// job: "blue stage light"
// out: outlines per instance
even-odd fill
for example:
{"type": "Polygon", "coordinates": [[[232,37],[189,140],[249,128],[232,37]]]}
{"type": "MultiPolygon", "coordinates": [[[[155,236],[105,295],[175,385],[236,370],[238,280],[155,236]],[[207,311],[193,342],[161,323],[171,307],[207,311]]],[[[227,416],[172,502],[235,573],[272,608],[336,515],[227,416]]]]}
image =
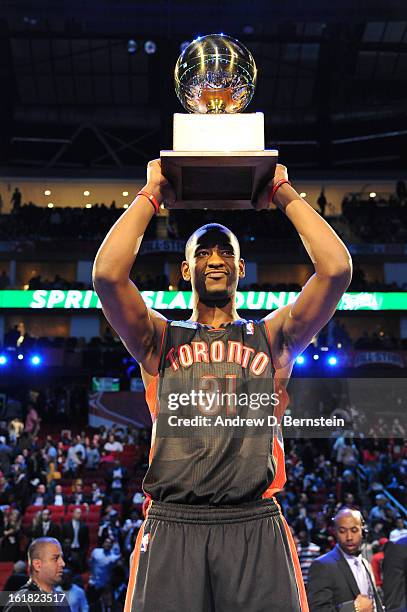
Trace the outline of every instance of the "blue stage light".
{"type": "Polygon", "coordinates": [[[338,361],[336,357],[334,356],[330,356],[328,359],[328,364],[332,366],[333,366],[337,365],[337,361],[338,361]]]}
{"type": "Polygon", "coordinates": [[[0,355],[0,365],[6,365],[8,360],[6,356],[4,355],[0,355]]]}
{"type": "Polygon", "coordinates": [[[127,50],[129,54],[133,54],[137,52],[138,48],[138,44],[136,40],[132,39],[129,39],[127,45],[127,50]]]}
{"type": "Polygon", "coordinates": [[[314,360],[318,360],[319,359],[319,355],[318,354],[314,354],[313,357],[314,360]]]}
{"type": "Polygon", "coordinates": [[[300,365],[304,364],[305,362],[305,357],[301,355],[296,358],[296,363],[300,365]]]}
{"type": "Polygon", "coordinates": [[[37,355],[35,355],[31,357],[31,364],[35,366],[39,365],[41,362],[41,358],[37,355]]]}
{"type": "Polygon", "coordinates": [[[19,353],[17,357],[19,361],[20,359],[20,361],[24,359],[24,355],[20,353],[20,355],[19,353]]]}

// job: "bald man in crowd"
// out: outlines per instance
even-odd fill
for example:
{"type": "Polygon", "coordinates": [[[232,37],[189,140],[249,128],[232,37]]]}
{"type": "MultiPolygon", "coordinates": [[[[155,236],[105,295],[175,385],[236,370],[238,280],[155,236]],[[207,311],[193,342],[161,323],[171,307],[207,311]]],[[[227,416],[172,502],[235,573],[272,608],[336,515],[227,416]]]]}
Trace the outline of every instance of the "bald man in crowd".
{"type": "Polygon", "coordinates": [[[334,518],[335,534],[337,542],[336,547],[328,553],[316,559],[310,567],[307,586],[307,593],[310,612],[333,612],[337,610],[344,612],[385,612],[375,585],[373,573],[367,560],[362,557],[361,552],[362,543],[366,533],[366,526],[360,511],[348,508],[342,508],[334,518]]]}
{"type": "Polygon", "coordinates": [[[65,564],[60,543],[55,538],[44,537],[35,539],[28,548],[29,581],[17,591],[8,595],[8,603],[5,608],[5,612],[55,612],[71,612],[66,596],[59,586],[62,580],[63,571],[65,564]]]}

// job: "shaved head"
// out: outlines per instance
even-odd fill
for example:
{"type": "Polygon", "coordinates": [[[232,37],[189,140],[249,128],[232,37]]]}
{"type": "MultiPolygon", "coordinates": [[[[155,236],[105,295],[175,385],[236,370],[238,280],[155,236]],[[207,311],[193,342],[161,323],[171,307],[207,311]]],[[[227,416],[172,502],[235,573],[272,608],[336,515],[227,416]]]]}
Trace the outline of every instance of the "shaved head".
{"type": "Polygon", "coordinates": [[[28,549],[28,559],[30,570],[32,570],[32,564],[33,560],[38,559],[42,560],[46,551],[47,547],[51,544],[60,547],[60,543],[57,539],[49,537],[41,537],[43,538],[38,538],[31,543],[28,549]]]}
{"type": "Polygon", "coordinates": [[[336,537],[339,547],[347,554],[352,556],[360,554],[361,544],[362,546],[364,520],[360,511],[355,509],[347,508],[343,508],[338,512],[334,518],[335,532],[336,537]]]}
{"type": "Polygon", "coordinates": [[[63,573],[63,569],[65,566],[61,544],[55,538],[47,537],[44,537],[35,539],[30,545],[28,551],[28,559],[31,579],[43,590],[47,592],[52,592],[55,586],[61,582],[63,573]]]}
{"type": "Polygon", "coordinates": [[[357,520],[361,523],[362,526],[363,522],[363,518],[361,512],[358,510],[350,508],[342,508],[335,516],[333,520],[336,528],[341,522],[342,517],[351,517],[357,520]]]}
{"type": "Polygon", "coordinates": [[[186,244],[185,251],[185,256],[187,261],[191,255],[193,256],[197,247],[202,245],[209,246],[214,246],[219,243],[219,240],[223,241],[227,240],[233,246],[236,258],[240,258],[240,246],[237,238],[233,232],[227,227],[217,223],[211,223],[200,227],[190,236],[186,244]]]}

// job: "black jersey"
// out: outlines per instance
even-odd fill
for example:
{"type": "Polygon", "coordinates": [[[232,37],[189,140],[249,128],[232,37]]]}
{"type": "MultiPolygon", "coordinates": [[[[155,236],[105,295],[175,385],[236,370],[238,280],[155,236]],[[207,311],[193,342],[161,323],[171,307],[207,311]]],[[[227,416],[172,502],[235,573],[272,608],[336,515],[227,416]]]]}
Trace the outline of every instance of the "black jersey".
{"type": "Polygon", "coordinates": [[[154,501],[194,504],[227,505],[244,503],[271,496],[283,487],[285,481],[284,454],[279,423],[284,407],[285,396],[282,390],[276,388],[271,351],[264,321],[239,320],[215,328],[195,322],[167,321],[163,334],[158,375],[148,388],[146,394],[153,421],[153,431],[149,467],[143,483],[144,490],[154,501]]]}

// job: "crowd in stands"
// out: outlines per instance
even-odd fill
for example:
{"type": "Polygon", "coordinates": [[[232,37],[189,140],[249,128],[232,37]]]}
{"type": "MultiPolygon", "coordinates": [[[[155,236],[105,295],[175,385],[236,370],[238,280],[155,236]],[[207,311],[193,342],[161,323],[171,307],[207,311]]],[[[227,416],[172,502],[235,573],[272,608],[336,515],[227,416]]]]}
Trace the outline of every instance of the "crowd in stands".
{"type": "MultiPolygon", "coordinates": [[[[34,538],[45,535],[57,538],[63,547],[65,561],[70,572],[65,583],[68,590],[74,584],[80,589],[85,589],[87,600],[91,603],[104,598],[114,601],[118,606],[123,604],[128,578],[128,561],[143,517],[142,506],[144,498],[140,482],[146,469],[149,443],[149,431],[118,427],[93,429],[86,427],[83,431],[59,430],[40,422],[41,410],[37,416],[29,413],[38,406],[30,408],[24,425],[20,429],[2,421],[0,426],[0,560],[17,562],[24,559],[28,544],[34,538]]],[[[278,500],[288,521],[298,548],[300,562],[305,581],[311,561],[336,545],[330,518],[342,507],[355,507],[362,511],[370,530],[366,545],[366,553],[371,559],[382,550],[386,542],[407,533],[405,517],[394,499],[405,505],[407,478],[407,450],[401,438],[377,436],[362,440],[341,435],[332,439],[285,439],[287,484],[284,491],[278,494],[278,500]],[[386,497],[386,490],[392,493],[392,498],[386,497]]]]}
{"type": "Polygon", "coordinates": [[[407,199],[405,195],[405,186],[403,181],[398,181],[396,193],[386,197],[380,196],[374,198],[358,193],[350,194],[344,198],[342,205],[342,217],[349,225],[353,233],[361,242],[372,243],[404,243],[407,239],[407,199]]]}
{"type": "MultiPolygon", "coordinates": [[[[0,240],[25,240],[76,239],[102,240],[112,225],[123,212],[123,208],[118,208],[114,201],[109,205],[102,203],[92,203],[91,208],[69,207],[44,208],[32,202],[22,203],[21,192],[16,188],[12,198],[13,209],[10,215],[0,215],[0,240]]],[[[360,241],[381,243],[394,242],[405,243],[407,236],[407,207],[406,188],[403,181],[399,181],[393,194],[379,194],[373,198],[367,193],[351,193],[345,196],[342,203],[342,218],[360,241]]],[[[235,210],[233,216],[224,211],[198,210],[171,210],[169,216],[167,230],[169,238],[185,240],[197,227],[207,222],[217,221],[228,226],[239,236],[243,226],[246,232],[241,238],[243,243],[266,240],[298,240],[297,234],[291,223],[277,211],[272,210],[254,215],[251,210],[235,210]]],[[[320,211],[324,217],[327,206],[326,197],[322,191],[317,203],[320,211]]],[[[146,237],[156,237],[156,220],[153,219],[147,230],[146,237]]]]}
{"type": "MultiPolygon", "coordinates": [[[[12,241],[31,240],[35,241],[42,240],[64,239],[79,240],[91,240],[102,241],[111,227],[123,212],[123,208],[117,208],[115,201],[109,207],[103,203],[93,203],[91,208],[67,207],[61,207],[49,208],[37,205],[31,201],[13,208],[13,212],[9,215],[0,215],[0,240],[12,241]]],[[[153,218],[145,234],[147,238],[155,236],[157,219],[153,218]]]]}
{"type": "Polygon", "coordinates": [[[311,561],[335,546],[331,519],[341,507],[352,507],[361,510],[369,528],[366,551],[369,558],[381,550],[389,539],[394,540],[407,533],[406,517],[393,500],[383,493],[386,488],[402,505],[406,505],[407,467],[407,449],[402,439],[373,437],[365,440],[358,440],[339,436],[335,442],[328,440],[285,440],[287,485],[278,498],[297,543],[301,567],[305,582],[311,561]]]}
{"type": "MultiPolygon", "coordinates": [[[[89,604],[101,599],[113,601],[113,610],[123,609],[128,577],[129,557],[133,549],[138,530],[142,522],[142,506],[145,498],[142,492],[141,482],[147,463],[151,432],[134,428],[89,429],[73,435],[70,430],[53,429],[51,433],[43,433],[39,415],[34,430],[28,414],[24,425],[16,429],[15,425],[0,421],[0,562],[26,560],[26,550],[31,540],[44,536],[53,537],[60,541],[69,573],[62,585],[64,589],[71,589],[73,584],[83,591],[86,586],[86,598],[89,604]]],[[[24,568],[19,565],[19,572],[24,575],[24,568]]]]}

